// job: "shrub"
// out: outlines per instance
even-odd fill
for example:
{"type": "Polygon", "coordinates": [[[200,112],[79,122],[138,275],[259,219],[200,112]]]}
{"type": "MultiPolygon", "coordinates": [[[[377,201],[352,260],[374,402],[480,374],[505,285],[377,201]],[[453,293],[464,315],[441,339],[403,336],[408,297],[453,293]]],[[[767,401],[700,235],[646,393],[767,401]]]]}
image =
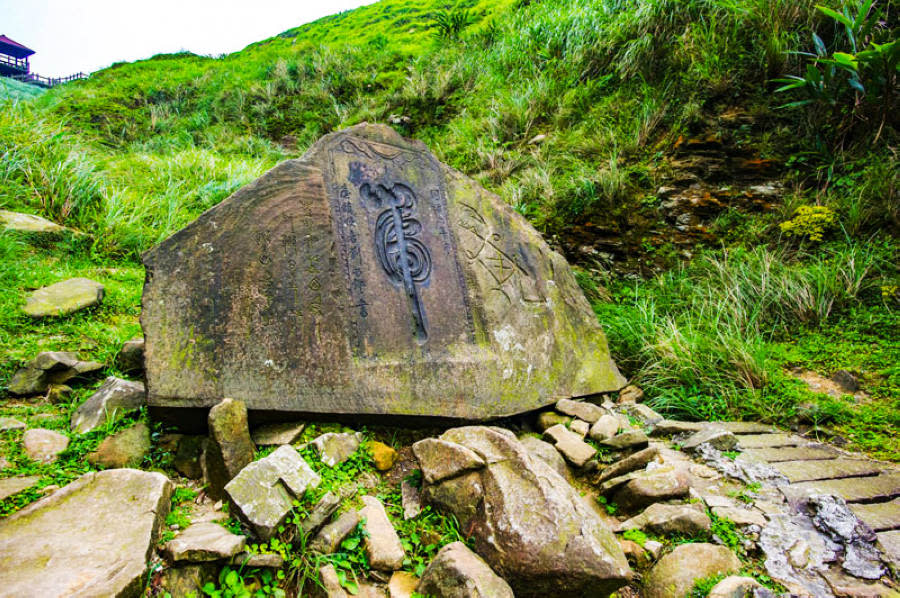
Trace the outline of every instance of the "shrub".
{"type": "Polygon", "coordinates": [[[779,225],[782,232],[788,236],[804,238],[814,242],[822,241],[826,233],[836,228],[837,220],[835,213],[829,208],[825,206],[801,206],[794,211],[793,219],[783,222],[779,225]]]}

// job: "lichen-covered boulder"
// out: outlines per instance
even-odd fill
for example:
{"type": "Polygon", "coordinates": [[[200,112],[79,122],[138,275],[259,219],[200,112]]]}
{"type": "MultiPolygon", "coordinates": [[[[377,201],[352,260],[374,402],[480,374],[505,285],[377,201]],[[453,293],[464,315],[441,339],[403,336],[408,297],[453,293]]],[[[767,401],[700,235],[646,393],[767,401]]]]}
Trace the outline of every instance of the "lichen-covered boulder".
{"type": "Polygon", "coordinates": [[[213,407],[208,414],[209,440],[206,445],[202,458],[203,471],[207,484],[207,492],[215,499],[224,498],[224,488],[239,472],[253,460],[256,448],[251,438],[248,425],[248,416],[246,407],[242,401],[226,398],[213,407]]]}
{"type": "Polygon", "coordinates": [[[24,310],[27,315],[34,317],[59,316],[70,314],[81,309],[99,304],[102,300],[104,295],[104,285],[85,278],[73,278],[36,290],[27,297],[24,310]]]}
{"type": "Polygon", "coordinates": [[[114,469],[85,475],[47,497],[0,521],[0,596],[39,596],[48,598],[112,596],[126,598],[135,598],[141,595],[147,568],[162,523],[169,510],[172,484],[163,474],[129,469],[114,469]]]}
{"type": "Polygon", "coordinates": [[[478,555],[473,552],[462,542],[454,542],[443,547],[424,571],[417,589],[418,594],[425,596],[434,596],[442,598],[514,598],[513,592],[509,585],[490,568],[478,555]]]}
{"type": "Polygon", "coordinates": [[[77,408],[71,419],[71,429],[81,434],[86,433],[102,425],[108,420],[113,420],[130,412],[138,410],[145,403],[145,389],[142,383],[129,381],[113,377],[108,377],[103,384],[90,398],[77,408]]]}
{"type": "Polygon", "coordinates": [[[734,573],[740,569],[742,563],[732,551],[725,547],[706,543],[691,543],[680,545],[657,562],[645,578],[643,597],[648,598],[669,598],[685,596],[692,588],[696,580],[720,574],[734,573]]]}
{"type": "Polygon", "coordinates": [[[10,381],[8,387],[10,393],[18,395],[32,395],[45,392],[53,386],[66,382],[71,379],[98,371],[104,367],[102,363],[79,360],[75,353],[70,352],[53,351],[40,353],[23,367],[18,370],[10,381]]]}
{"type": "Polygon", "coordinates": [[[629,581],[631,573],[621,547],[607,526],[571,485],[549,465],[534,456],[508,431],[479,425],[448,430],[439,438],[443,441],[458,444],[477,455],[486,464],[479,469],[466,471],[423,487],[425,497],[439,508],[452,512],[474,540],[476,552],[499,574],[511,584],[517,596],[607,596],[629,581]]]}
{"type": "Polygon", "coordinates": [[[147,275],[140,316],[146,340],[146,367],[150,406],[157,408],[207,408],[223,396],[241,397],[250,409],[305,413],[394,415],[479,420],[532,410],[569,397],[616,390],[626,383],[612,362],[604,335],[567,264],[517,212],[469,178],[438,162],[421,142],[405,139],[384,125],[363,124],[321,138],[301,159],[285,161],[143,255],[147,275]]]}

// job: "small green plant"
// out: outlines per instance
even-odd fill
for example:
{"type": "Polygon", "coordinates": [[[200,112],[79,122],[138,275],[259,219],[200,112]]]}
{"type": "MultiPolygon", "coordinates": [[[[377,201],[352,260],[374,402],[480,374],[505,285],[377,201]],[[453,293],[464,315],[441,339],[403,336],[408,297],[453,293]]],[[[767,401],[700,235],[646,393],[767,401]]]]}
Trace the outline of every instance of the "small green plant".
{"type": "Polygon", "coordinates": [[[642,530],[636,529],[630,529],[625,531],[622,535],[624,539],[632,541],[643,547],[645,543],[648,539],[648,536],[642,530]]]}
{"type": "Polygon", "coordinates": [[[724,574],[715,574],[710,576],[696,580],[692,588],[685,598],[706,598],[715,586],[727,576],[724,574]]]}
{"type": "Polygon", "coordinates": [[[596,500],[600,505],[604,507],[608,515],[613,515],[617,512],[618,508],[616,504],[608,501],[607,497],[601,496],[597,496],[596,500]]]}
{"type": "Polygon", "coordinates": [[[254,569],[244,572],[225,565],[220,572],[218,579],[218,584],[211,582],[207,582],[202,589],[203,594],[211,598],[284,598],[286,594],[284,590],[279,587],[279,576],[271,570],[267,569],[258,570],[254,569]]]}
{"type": "Polygon", "coordinates": [[[435,30],[434,34],[437,39],[456,41],[460,39],[462,33],[470,23],[472,18],[468,10],[461,9],[449,11],[445,10],[434,13],[431,23],[431,27],[435,30]]]}
{"type": "Polygon", "coordinates": [[[833,210],[826,206],[800,206],[795,211],[791,220],[783,222],[779,225],[781,230],[785,235],[805,239],[814,242],[821,242],[826,234],[837,227],[837,217],[833,210]]]}

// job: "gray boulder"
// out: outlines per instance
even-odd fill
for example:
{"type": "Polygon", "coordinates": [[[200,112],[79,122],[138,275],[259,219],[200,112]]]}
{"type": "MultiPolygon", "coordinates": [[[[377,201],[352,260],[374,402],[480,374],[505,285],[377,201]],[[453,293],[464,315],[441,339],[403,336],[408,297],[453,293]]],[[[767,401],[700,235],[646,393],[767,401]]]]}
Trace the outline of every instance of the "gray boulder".
{"type": "Polygon", "coordinates": [[[60,316],[69,314],[84,308],[99,304],[104,296],[104,285],[85,278],[73,278],[37,290],[27,296],[24,311],[27,315],[34,317],[60,316]]]}
{"type": "Polygon", "coordinates": [[[245,537],[231,532],[223,526],[212,522],[201,522],[191,524],[175,538],[166,543],[163,550],[167,559],[172,562],[204,562],[228,559],[235,556],[244,548],[246,541],[245,537]]]}
{"type": "Polygon", "coordinates": [[[615,449],[640,449],[648,447],[649,440],[646,434],[640,430],[627,430],[612,437],[599,441],[603,445],[615,449]]]}
{"type": "Polygon", "coordinates": [[[587,443],[576,433],[560,425],[557,425],[545,430],[544,435],[554,441],[555,448],[570,462],[577,467],[582,467],[596,455],[597,451],[592,446],[587,443]]]}
{"type": "Polygon", "coordinates": [[[267,456],[244,467],[224,488],[239,516],[250,525],[261,540],[266,541],[270,539],[291,510],[292,501],[300,497],[307,488],[315,488],[321,482],[319,477],[291,445],[283,445],[267,456]]]}
{"type": "Polygon", "coordinates": [[[360,515],[358,511],[352,510],[344,513],[336,520],[322,528],[321,530],[308,545],[310,551],[325,554],[330,554],[335,552],[345,538],[356,529],[360,522],[360,515]]]}
{"type": "Polygon", "coordinates": [[[3,582],[0,592],[3,596],[39,596],[43,598],[81,596],[137,597],[141,595],[147,568],[160,526],[169,509],[172,484],[164,475],[129,469],[115,469],[85,475],[47,497],[0,521],[0,578],[3,582]]]}
{"type": "Polygon", "coordinates": [[[516,438],[492,428],[472,426],[447,430],[440,439],[461,445],[476,453],[487,464],[484,468],[444,480],[437,484],[425,484],[424,495],[441,508],[452,512],[474,540],[476,552],[496,571],[511,583],[516,595],[521,597],[554,595],[607,596],[630,580],[631,572],[620,546],[604,522],[567,481],[541,459],[535,458],[516,438]]]}
{"type": "Polygon", "coordinates": [[[697,580],[715,575],[732,573],[740,570],[741,562],[728,548],[705,543],[690,543],[677,546],[673,551],[660,559],[645,578],[643,597],[648,598],[669,598],[685,596],[691,589],[697,580]]]}
{"type": "Polygon", "coordinates": [[[689,451],[695,451],[701,444],[708,443],[714,448],[721,451],[729,451],[735,449],[738,444],[738,439],[734,434],[724,429],[715,427],[710,427],[694,433],[682,443],[682,449],[689,451]]]}
{"type": "Polygon", "coordinates": [[[312,442],[322,462],[330,467],[333,467],[342,463],[348,459],[359,448],[361,441],[361,436],[357,433],[326,433],[315,438],[312,442]]]}
{"type": "Polygon", "coordinates": [[[112,436],[106,438],[101,442],[96,451],[89,454],[87,458],[89,462],[96,467],[111,468],[136,467],[140,465],[145,455],[149,452],[151,445],[150,430],[145,424],[139,423],[112,436]]]}
{"type": "Polygon", "coordinates": [[[761,584],[751,577],[739,576],[729,576],[724,579],[714,586],[706,598],[745,598],[750,595],[754,590],[764,588],[761,584]]]}
{"type": "Polygon", "coordinates": [[[22,441],[24,450],[28,457],[33,460],[43,463],[50,463],[56,461],[59,454],[67,448],[69,443],[68,437],[55,431],[39,428],[27,430],[23,435],[22,441]]]}
{"type": "Polygon", "coordinates": [[[444,598],[514,598],[513,591],[507,583],[492,571],[486,562],[461,542],[454,542],[442,547],[424,572],[418,586],[417,591],[420,595],[444,598]]]}
{"type": "MultiPolygon", "coordinates": [[[[634,511],[645,507],[653,503],[686,496],[689,491],[689,482],[687,477],[683,472],[667,468],[660,468],[660,470],[633,472],[638,474],[624,484],[613,496],[613,502],[626,511],[634,511]]],[[[615,478],[603,484],[609,484],[620,478],[615,478]]]]}
{"type": "Polygon", "coordinates": [[[532,436],[524,436],[519,440],[522,444],[531,455],[543,461],[564,478],[568,480],[571,475],[564,459],[560,453],[554,446],[549,443],[532,436]]]}
{"type": "Polygon", "coordinates": [[[464,446],[435,438],[426,438],[413,444],[412,449],[417,460],[426,482],[433,484],[467,471],[479,469],[485,466],[484,460],[475,453],[464,446]]]}
{"type": "Polygon", "coordinates": [[[71,429],[82,435],[104,424],[130,412],[138,410],[145,402],[145,388],[142,383],[129,381],[113,377],[108,377],[101,387],[86,401],[77,408],[71,419],[71,429]]]}
{"type": "Polygon", "coordinates": [[[143,338],[129,340],[125,342],[122,347],[116,358],[116,366],[122,371],[126,373],[138,373],[144,371],[144,352],[145,342],[143,338]]]}
{"type": "Polygon", "coordinates": [[[71,379],[93,373],[105,367],[102,363],[79,360],[75,353],[69,352],[55,351],[51,352],[42,352],[15,373],[8,386],[9,393],[22,396],[33,395],[46,392],[52,385],[59,385],[71,379]]]}
{"type": "Polygon", "coordinates": [[[612,415],[607,414],[600,417],[592,426],[589,432],[590,438],[597,441],[603,441],[615,436],[619,429],[620,422],[618,418],[612,415]]]}
{"type": "Polygon", "coordinates": [[[602,482],[643,468],[657,457],[659,452],[657,447],[649,447],[616,462],[604,469],[598,477],[598,482],[602,482]]]}
{"type": "Polygon", "coordinates": [[[590,424],[595,423],[599,418],[605,414],[605,410],[597,405],[582,401],[577,401],[569,399],[562,399],[556,403],[556,410],[563,414],[578,418],[590,424]]]}
{"type": "Polygon", "coordinates": [[[651,505],[639,515],[631,518],[621,524],[620,531],[638,529],[664,535],[678,534],[692,536],[710,531],[711,521],[705,510],[699,503],[678,505],[657,503],[651,505]]]}
{"type": "Polygon", "coordinates": [[[394,571],[400,569],[403,563],[405,553],[399,537],[388,517],[383,505],[377,498],[370,496],[362,496],[364,506],[359,512],[365,532],[365,545],[368,558],[372,568],[382,571],[394,571]]]}
{"type": "Polygon", "coordinates": [[[242,401],[226,398],[210,409],[208,416],[209,438],[202,457],[203,472],[207,483],[207,493],[216,500],[224,498],[224,486],[253,460],[256,448],[252,441],[249,431],[246,406],[242,401]]]}
{"type": "Polygon", "coordinates": [[[0,210],[0,223],[4,224],[3,229],[28,233],[48,234],[58,234],[71,229],[69,229],[37,215],[16,212],[4,210],[0,210]]]}

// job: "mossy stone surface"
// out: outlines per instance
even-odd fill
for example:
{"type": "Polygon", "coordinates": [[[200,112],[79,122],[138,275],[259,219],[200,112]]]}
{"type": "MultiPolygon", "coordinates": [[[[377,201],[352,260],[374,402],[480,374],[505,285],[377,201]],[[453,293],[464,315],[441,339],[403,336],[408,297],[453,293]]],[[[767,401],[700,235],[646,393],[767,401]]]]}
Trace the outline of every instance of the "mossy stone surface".
{"type": "Polygon", "coordinates": [[[36,290],[27,297],[24,312],[28,315],[34,317],[63,316],[85,308],[99,304],[102,300],[104,295],[104,285],[86,278],[73,278],[36,290]]]}

